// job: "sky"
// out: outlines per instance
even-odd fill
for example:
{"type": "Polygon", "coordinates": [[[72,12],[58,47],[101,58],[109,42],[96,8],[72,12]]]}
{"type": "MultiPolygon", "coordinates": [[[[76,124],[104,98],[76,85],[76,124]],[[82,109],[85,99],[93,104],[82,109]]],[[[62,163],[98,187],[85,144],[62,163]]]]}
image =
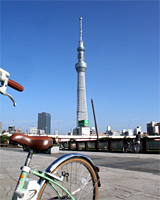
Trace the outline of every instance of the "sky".
{"type": "Polygon", "coordinates": [[[85,61],[87,64],[86,77],[86,91],[88,116],[90,123],[90,127],[94,127],[94,122],[91,103],[91,98],[93,98],[98,128],[99,132],[105,132],[108,125],[113,129],[121,130],[124,129],[133,129],[138,126],[142,126],[142,131],[146,131],[146,124],[152,121],[160,121],[159,108],[159,94],[160,92],[159,83],[159,1],[68,1],[39,1],[1,1],[1,8],[0,67],[9,72],[11,79],[16,81],[24,86],[24,91],[21,93],[9,88],[7,90],[15,99],[17,106],[13,107],[11,100],[5,96],[0,95],[0,120],[3,124],[3,130],[12,125],[25,131],[32,127],[37,127],[38,113],[46,112],[51,114],[51,129],[53,134],[55,130],[59,130],[59,134],[66,134],[76,127],[77,75],[75,68],[75,63],[77,63],[77,48],[79,44],[79,17],[83,17],[83,39],[85,50],[85,61]]]}

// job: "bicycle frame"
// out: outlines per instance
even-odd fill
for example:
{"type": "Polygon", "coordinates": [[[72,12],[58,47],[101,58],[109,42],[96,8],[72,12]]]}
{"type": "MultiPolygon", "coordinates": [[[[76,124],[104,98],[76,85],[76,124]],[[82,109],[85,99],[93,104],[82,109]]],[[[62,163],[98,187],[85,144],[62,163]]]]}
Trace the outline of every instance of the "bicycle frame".
{"type": "Polygon", "coordinates": [[[55,186],[56,186],[62,189],[65,193],[69,195],[69,197],[73,200],[75,200],[75,198],[60,184],[56,181],[60,181],[63,182],[65,175],[61,174],[63,175],[60,177],[57,176],[51,173],[51,172],[55,170],[59,164],[64,162],[67,159],[69,159],[76,156],[79,157],[81,157],[88,161],[92,166],[94,169],[96,173],[97,179],[98,180],[96,184],[100,187],[100,179],[97,171],[97,167],[94,164],[91,159],[84,155],[80,154],[75,154],[77,153],[71,154],[67,154],[59,158],[51,164],[45,171],[39,172],[38,173],[36,169],[32,170],[29,166],[30,162],[32,158],[33,152],[29,152],[24,166],[22,167],[20,177],[17,184],[14,195],[12,199],[13,200],[26,200],[28,199],[35,200],[37,199],[42,187],[43,187],[45,181],[48,180],[50,185],[60,198],[62,197],[62,194],[57,190],[55,186]],[[39,181],[34,180],[29,178],[27,178],[27,174],[30,173],[40,178],[39,181]]]}
{"type": "Polygon", "coordinates": [[[41,173],[36,171],[37,170],[33,170],[32,172],[31,170],[31,174],[35,175],[45,180],[51,181],[49,183],[51,187],[55,190],[59,197],[62,197],[62,194],[59,193],[55,186],[50,183],[51,182],[59,187],[64,191],[70,196],[72,200],[75,200],[75,198],[61,185],[54,180],[56,180],[63,181],[64,177],[62,174],[62,177],[58,177],[52,174],[44,172],[41,173]]]}
{"type": "Polygon", "coordinates": [[[57,180],[62,181],[64,180],[64,176],[58,177],[51,173],[46,171],[41,172],[37,172],[37,170],[36,169],[32,170],[29,166],[32,156],[33,152],[29,152],[25,164],[22,168],[21,170],[22,170],[16,187],[12,200],[24,200],[29,199],[36,200],[42,187],[44,183],[44,181],[48,180],[50,185],[61,199],[62,195],[56,188],[55,185],[62,189],[62,190],[67,193],[72,200],[76,200],[75,199],[62,185],[55,181],[57,180]],[[40,180],[38,181],[28,178],[27,179],[27,174],[30,173],[40,178],[40,180]]]}
{"type": "Polygon", "coordinates": [[[128,149],[132,150],[132,148],[135,149],[135,142],[131,142],[129,143],[128,144],[128,149]]]}

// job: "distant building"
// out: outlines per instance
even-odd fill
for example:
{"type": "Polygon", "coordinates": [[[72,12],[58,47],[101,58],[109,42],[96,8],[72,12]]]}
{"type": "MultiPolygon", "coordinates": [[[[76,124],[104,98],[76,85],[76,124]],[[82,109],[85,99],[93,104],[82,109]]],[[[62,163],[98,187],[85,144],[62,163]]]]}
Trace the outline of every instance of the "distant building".
{"type": "Polygon", "coordinates": [[[46,135],[45,130],[39,129],[38,132],[39,135],[46,135]]]}
{"type": "Polygon", "coordinates": [[[42,113],[38,113],[38,130],[44,130],[44,133],[49,134],[51,134],[51,115],[47,113],[43,112],[42,113]]]}
{"type": "Polygon", "coordinates": [[[38,129],[35,127],[30,127],[29,129],[29,133],[35,135],[38,133],[38,129]]]}
{"type": "Polygon", "coordinates": [[[125,130],[127,129],[123,129],[122,131],[122,135],[125,136],[133,136],[133,130],[131,129],[125,130]]]}
{"type": "Polygon", "coordinates": [[[88,127],[82,126],[84,127],[78,127],[73,130],[73,135],[79,135],[86,136],[90,136],[90,128],[88,127]]]}
{"type": "Polygon", "coordinates": [[[110,126],[107,126],[106,134],[110,136],[120,136],[121,134],[122,133],[116,130],[112,130],[110,126]]]}
{"type": "Polygon", "coordinates": [[[107,131],[105,132],[110,132],[111,130],[111,126],[107,126],[107,131]]]}
{"type": "Polygon", "coordinates": [[[19,127],[16,131],[16,133],[18,133],[22,134],[23,132],[19,127]]]}
{"type": "Polygon", "coordinates": [[[8,129],[9,134],[14,134],[16,131],[15,126],[9,126],[8,129]]]}
{"type": "Polygon", "coordinates": [[[95,127],[91,127],[90,134],[91,135],[96,135],[96,132],[95,127]]]}
{"type": "Polygon", "coordinates": [[[148,123],[147,126],[147,131],[148,135],[160,134],[160,122],[156,123],[158,122],[151,121],[151,123],[148,123]]]}
{"type": "Polygon", "coordinates": [[[133,135],[137,135],[139,131],[140,133],[141,131],[141,135],[143,133],[140,126],[138,126],[134,129],[133,134],[133,135]]]}
{"type": "Polygon", "coordinates": [[[13,132],[16,131],[15,126],[9,126],[8,129],[9,132],[13,132]]]}
{"type": "Polygon", "coordinates": [[[55,130],[54,133],[54,135],[58,135],[58,130],[55,130]]]}

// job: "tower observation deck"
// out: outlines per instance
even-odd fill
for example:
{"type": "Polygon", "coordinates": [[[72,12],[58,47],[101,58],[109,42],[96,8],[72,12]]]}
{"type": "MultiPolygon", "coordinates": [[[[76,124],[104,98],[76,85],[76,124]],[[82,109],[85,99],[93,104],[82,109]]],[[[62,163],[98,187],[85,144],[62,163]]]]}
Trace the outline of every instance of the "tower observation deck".
{"type": "Polygon", "coordinates": [[[77,48],[78,54],[78,61],[75,65],[76,70],[78,75],[77,84],[77,127],[82,126],[88,126],[88,120],[87,107],[86,96],[85,79],[85,72],[87,67],[87,63],[84,62],[84,55],[85,49],[83,45],[82,34],[82,17],[80,17],[80,36],[79,47],[77,48]],[[84,121],[85,123],[85,125],[81,125],[83,124],[84,121]]]}

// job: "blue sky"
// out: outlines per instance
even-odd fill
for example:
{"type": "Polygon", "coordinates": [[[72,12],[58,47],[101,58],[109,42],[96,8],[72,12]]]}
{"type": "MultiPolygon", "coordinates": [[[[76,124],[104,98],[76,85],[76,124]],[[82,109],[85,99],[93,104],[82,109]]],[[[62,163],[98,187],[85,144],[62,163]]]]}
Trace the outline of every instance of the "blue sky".
{"type": "Polygon", "coordinates": [[[1,1],[1,67],[10,73],[10,78],[20,83],[24,86],[24,92],[20,93],[12,89],[8,88],[8,92],[15,98],[17,104],[16,108],[12,106],[10,99],[1,95],[0,100],[0,119],[3,123],[3,130],[12,125],[22,128],[23,131],[27,130],[32,126],[37,126],[38,113],[43,112],[47,112],[51,114],[52,120],[52,134],[56,128],[62,134],[66,134],[76,126],[77,73],[75,69],[75,64],[77,61],[77,50],[79,38],[79,17],[83,16],[83,38],[85,49],[85,62],[87,62],[86,79],[86,84],[88,117],[90,121],[90,127],[94,126],[91,102],[92,97],[94,102],[99,132],[105,132],[108,124],[113,129],[121,130],[124,128],[129,128],[133,129],[137,126],[141,126],[143,131],[146,131],[146,124],[152,120],[159,121],[159,32],[159,1],[153,1],[45,1],[1,1]]]}

